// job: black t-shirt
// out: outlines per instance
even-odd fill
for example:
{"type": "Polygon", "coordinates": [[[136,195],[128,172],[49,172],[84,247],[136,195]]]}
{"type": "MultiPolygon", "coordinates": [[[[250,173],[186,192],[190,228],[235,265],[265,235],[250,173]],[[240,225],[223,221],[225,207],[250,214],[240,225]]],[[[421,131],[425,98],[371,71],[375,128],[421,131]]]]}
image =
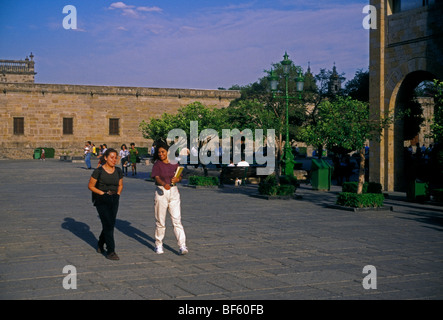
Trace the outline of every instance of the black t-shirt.
{"type": "Polygon", "coordinates": [[[119,180],[123,178],[123,173],[120,167],[114,167],[115,169],[113,173],[111,174],[107,173],[101,166],[93,171],[92,175],[91,175],[94,179],[98,180],[97,187],[100,190],[105,192],[109,191],[113,191],[117,192],[118,190],[119,180]]]}

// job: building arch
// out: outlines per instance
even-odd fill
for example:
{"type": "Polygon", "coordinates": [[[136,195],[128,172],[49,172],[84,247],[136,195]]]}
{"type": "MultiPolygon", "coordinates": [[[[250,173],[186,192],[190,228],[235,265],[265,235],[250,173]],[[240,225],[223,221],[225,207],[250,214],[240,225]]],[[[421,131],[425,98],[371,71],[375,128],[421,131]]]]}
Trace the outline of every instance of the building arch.
{"type": "MultiPolygon", "coordinates": [[[[377,10],[377,28],[370,31],[370,102],[371,116],[376,119],[399,111],[411,92],[424,80],[443,79],[443,60],[441,56],[443,49],[443,19],[443,1],[439,0],[428,2],[419,1],[410,9],[406,6],[404,11],[399,1],[385,0],[371,0],[370,2],[377,10]]],[[[403,130],[401,121],[396,121],[383,131],[380,141],[370,141],[369,180],[381,183],[386,191],[405,191],[406,185],[404,173],[403,138],[403,130]]]]}

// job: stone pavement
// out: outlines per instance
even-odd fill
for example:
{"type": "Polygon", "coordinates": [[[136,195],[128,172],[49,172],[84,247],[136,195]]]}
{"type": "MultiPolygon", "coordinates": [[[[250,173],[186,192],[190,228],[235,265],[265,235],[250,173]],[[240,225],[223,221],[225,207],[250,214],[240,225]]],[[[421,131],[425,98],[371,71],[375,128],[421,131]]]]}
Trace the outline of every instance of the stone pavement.
{"type": "Polygon", "coordinates": [[[296,200],[266,200],[257,198],[257,186],[198,189],[180,186],[182,198],[182,218],[188,240],[189,254],[180,257],[169,218],[165,240],[165,253],[159,256],[153,252],[154,238],[153,183],[145,180],[151,166],[139,165],[138,177],[125,177],[115,234],[116,249],[121,261],[109,261],[95,251],[101,225],[86,185],[92,172],[82,164],[51,160],[26,160],[18,161],[2,160],[0,164],[0,299],[85,300],[115,299],[204,300],[285,300],[308,299],[334,300],[365,299],[443,299],[443,207],[405,202],[405,194],[391,193],[385,204],[393,206],[393,211],[356,213],[326,207],[335,202],[338,186],[329,192],[313,191],[309,185],[303,185],[296,192],[303,198],[296,200]],[[66,265],[74,266],[77,273],[77,289],[64,289],[64,278],[74,274],[63,270],[66,265]],[[362,272],[366,265],[373,265],[376,271],[362,272]],[[369,284],[376,288],[365,289],[363,284],[369,284]]]}

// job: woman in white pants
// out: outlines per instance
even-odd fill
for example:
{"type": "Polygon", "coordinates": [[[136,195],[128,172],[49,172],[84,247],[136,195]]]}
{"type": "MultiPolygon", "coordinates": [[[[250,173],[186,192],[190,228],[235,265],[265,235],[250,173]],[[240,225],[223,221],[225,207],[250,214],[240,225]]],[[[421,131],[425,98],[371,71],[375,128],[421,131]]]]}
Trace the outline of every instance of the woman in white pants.
{"type": "Polygon", "coordinates": [[[165,222],[168,209],[171,217],[175,235],[177,239],[180,254],[184,255],[188,253],[188,250],[186,246],[186,238],[183,226],[181,222],[181,209],[180,194],[178,188],[174,185],[178,182],[181,181],[182,177],[174,177],[178,164],[173,164],[169,162],[168,155],[168,146],[165,144],[157,144],[154,156],[154,160],[155,162],[151,173],[151,177],[154,178],[157,186],[155,193],[155,214],[156,224],[155,237],[156,253],[161,254],[163,253],[163,240],[165,233],[165,222]]]}

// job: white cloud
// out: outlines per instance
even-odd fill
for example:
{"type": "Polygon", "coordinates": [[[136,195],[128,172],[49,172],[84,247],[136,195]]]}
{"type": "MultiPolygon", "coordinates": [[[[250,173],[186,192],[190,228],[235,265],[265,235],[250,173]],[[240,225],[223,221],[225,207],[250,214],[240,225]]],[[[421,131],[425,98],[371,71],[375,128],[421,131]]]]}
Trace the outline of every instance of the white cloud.
{"type": "Polygon", "coordinates": [[[160,8],[156,6],[152,7],[137,7],[138,12],[139,11],[146,12],[160,12],[164,11],[160,8]]]}
{"type": "Polygon", "coordinates": [[[110,5],[108,9],[112,10],[116,9],[122,11],[122,15],[131,17],[136,18],[140,18],[142,17],[141,13],[144,12],[162,12],[162,9],[156,6],[151,7],[141,6],[137,7],[133,5],[128,5],[123,2],[115,2],[110,5]]]}
{"type": "Polygon", "coordinates": [[[110,5],[109,9],[124,9],[133,8],[136,6],[129,6],[122,2],[115,2],[110,5]]]}

